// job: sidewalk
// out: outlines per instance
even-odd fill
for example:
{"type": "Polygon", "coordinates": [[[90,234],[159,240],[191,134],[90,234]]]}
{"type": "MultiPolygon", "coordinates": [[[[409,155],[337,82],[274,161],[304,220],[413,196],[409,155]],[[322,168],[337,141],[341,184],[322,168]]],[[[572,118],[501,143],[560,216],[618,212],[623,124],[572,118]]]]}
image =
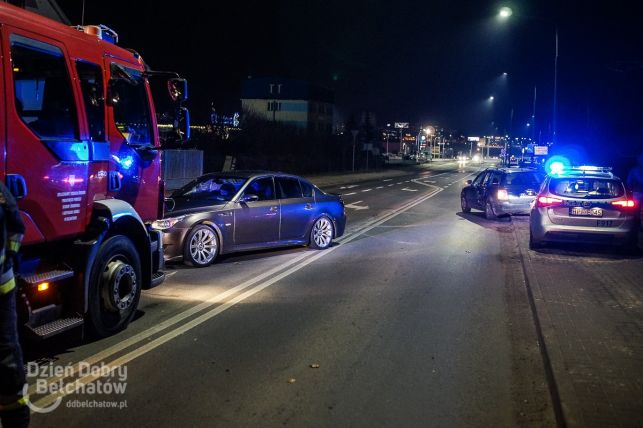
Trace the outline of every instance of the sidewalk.
{"type": "Polygon", "coordinates": [[[514,223],[522,252],[526,258],[526,268],[563,407],[563,411],[568,426],[600,427],[609,426],[643,426],[643,291],[640,280],[643,269],[642,256],[621,256],[606,250],[600,252],[578,251],[565,247],[554,247],[535,252],[527,249],[528,226],[525,220],[514,223]]]}

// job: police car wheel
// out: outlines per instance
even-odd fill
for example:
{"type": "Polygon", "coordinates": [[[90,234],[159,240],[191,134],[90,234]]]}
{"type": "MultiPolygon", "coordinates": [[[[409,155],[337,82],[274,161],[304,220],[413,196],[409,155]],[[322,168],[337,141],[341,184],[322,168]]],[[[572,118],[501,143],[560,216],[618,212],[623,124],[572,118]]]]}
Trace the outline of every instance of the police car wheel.
{"type": "Polygon", "coordinates": [[[544,245],[542,242],[534,240],[534,239],[532,234],[530,230],[529,241],[529,249],[534,250],[538,249],[543,247],[544,245]]]}
{"type": "Polygon", "coordinates": [[[89,294],[89,312],[87,316],[88,325],[92,333],[98,337],[106,337],[124,329],[134,317],[140,297],[142,281],[141,266],[139,255],[133,243],[126,236],[118,235],[106,240],[100,247],[97,253],[90,273],[89,294]]]}

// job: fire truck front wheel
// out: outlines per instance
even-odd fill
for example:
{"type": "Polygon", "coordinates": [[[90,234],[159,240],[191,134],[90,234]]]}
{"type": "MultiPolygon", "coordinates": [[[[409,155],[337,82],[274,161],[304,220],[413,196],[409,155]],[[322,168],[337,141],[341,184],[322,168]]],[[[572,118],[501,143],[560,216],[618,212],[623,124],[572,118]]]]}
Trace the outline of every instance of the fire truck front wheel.
{"type": "Polygon", "coordinates": [[[113,334],[125,328],[133,318],[140,298],[142,279],[140,258],[133,243],[125,236],[118,235],[109,238],[100,246],[91,270],[89,292],[89,307],[88,320],[92,333],[98,337],[105,337],[113,334]]]}

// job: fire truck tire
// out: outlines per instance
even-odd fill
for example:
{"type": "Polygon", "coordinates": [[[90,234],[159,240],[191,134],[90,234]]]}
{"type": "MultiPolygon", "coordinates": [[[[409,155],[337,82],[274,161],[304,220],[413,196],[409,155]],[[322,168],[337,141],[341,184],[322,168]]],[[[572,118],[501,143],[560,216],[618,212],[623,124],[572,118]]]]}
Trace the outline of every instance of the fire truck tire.
{"type": "Polygon", "coordinates": [[[133,243],[127,237],[120,235],[111,237],[101,244],[92,267],[90,275],[89,296],[89,309],[87,320],[92,334],[97,337],[106,337],[124,329],[134,317],[140,297],[142,281],[142,274],[140,257],[133,243]]]}

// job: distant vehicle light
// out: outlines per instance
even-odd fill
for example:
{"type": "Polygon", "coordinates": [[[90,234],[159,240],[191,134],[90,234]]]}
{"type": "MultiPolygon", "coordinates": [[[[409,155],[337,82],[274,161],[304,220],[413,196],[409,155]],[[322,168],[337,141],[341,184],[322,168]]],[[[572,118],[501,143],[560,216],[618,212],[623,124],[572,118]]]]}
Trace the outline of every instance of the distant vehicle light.
{"type": "Polygon", "coordinates": [[[498,189],[497,195],[497,199],[500,200],[508,200],[509,198],[508,191],[505,189],[498,189]]]}

